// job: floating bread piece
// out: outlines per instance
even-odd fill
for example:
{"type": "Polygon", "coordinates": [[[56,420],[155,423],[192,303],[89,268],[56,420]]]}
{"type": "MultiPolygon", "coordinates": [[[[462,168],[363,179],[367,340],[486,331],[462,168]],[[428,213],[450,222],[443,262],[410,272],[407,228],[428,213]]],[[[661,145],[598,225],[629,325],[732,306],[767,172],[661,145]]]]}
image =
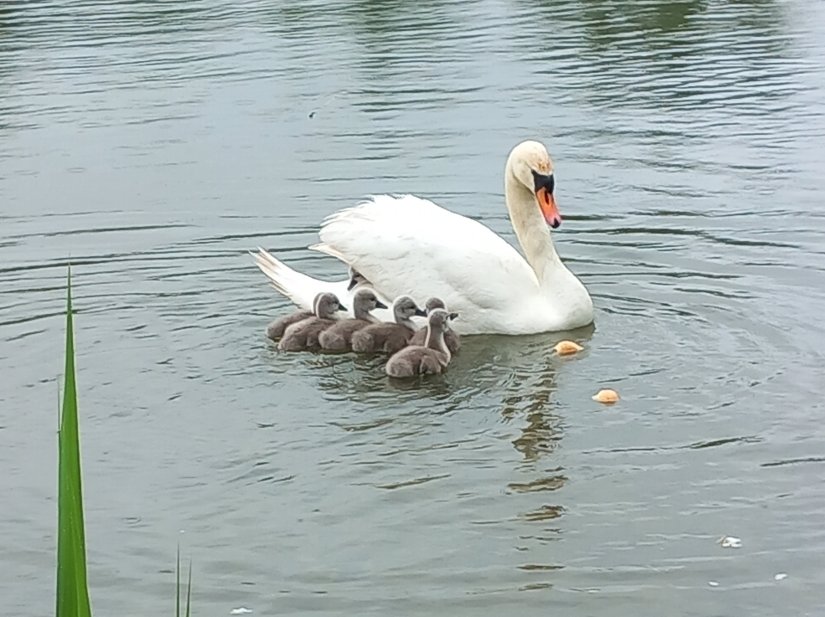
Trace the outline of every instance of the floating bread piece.
{"type": "Polygon", "coordinates": [[[568,355],[576,353],[584,349],[583,347],[576,343],[568,340],[563,340],[565,341],[561,341],[555,345],[554,349],[558,355],[568,355]]]}
{"type": "Polygon", "coordinates": [[[618,401],[620,397],[616,391],[611,389],[602,389],[595,395],[592,398],[597,401],[604,404],[612,404],[618,401]]]}

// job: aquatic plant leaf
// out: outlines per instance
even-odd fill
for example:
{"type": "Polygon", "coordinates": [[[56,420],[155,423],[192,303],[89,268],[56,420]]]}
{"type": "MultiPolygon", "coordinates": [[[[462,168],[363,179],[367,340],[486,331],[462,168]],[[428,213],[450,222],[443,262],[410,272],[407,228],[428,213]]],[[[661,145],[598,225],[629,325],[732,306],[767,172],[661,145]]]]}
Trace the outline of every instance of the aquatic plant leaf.
{"type": "Polygon", "coordinates": [[[188,576],[187,589],[186,606],[185,613],[185,617],[190,617],[190,610],[191,592],[192,570],[192,563],[190,558],[188,576]]]}
{"type": "Polygon", "coordinates": [[[77,395],[76,384],[71,286],[71,269],[68,269],[67,283],[66,333],[64,389],[58,436],[58,525],[57,542],[56,617],[91,617],[91,608],[87,584],[86,553],[82,493],[77,395]]]}
{"type": "MultiPolygon", "coordinates": [[[[176,571],[176,617],[180,617],[180,603],[181,595],[180,572],[180,546],[179,543],[177,548],[176,571]]],[[[192,576],[192,563],[190,558],[189,567],[188,579],[186,591],[185,617],[190,617],[191,588],[192,576]]]]}

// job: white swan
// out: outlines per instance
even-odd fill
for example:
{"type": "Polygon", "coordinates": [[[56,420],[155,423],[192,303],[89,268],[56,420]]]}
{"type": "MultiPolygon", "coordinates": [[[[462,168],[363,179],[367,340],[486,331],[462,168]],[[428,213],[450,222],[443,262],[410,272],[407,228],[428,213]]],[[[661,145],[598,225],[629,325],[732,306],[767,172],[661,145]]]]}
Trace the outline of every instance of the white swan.
{"type": "MultiPolygon", "coordinates": [[[[583,283],[563,264],[554,247],[549,227],[557,228],[562,222],[555,201],[552,161],[543,143],[525,140],[510,151],[505,170],[505,197],[510,219],[525,257],[484,224],[444,209],[427,200],[412,196],[376,196],[361,204],[338,211],[325,219],[319,233],[321,242],[308,248],[339,258],[365,279],[388,304],[401,294],[420,299],[436,296],[460,316],[454,327],[459,334],[501,333],[522,334],[567,330],[587,325],[593,321],[593,303],[583,283]]],[[[307,308],[318,293],[331,291],[345,302],[350,302],[353,290],[347,291],[351,279],[328,283],[296,272],[261,248],[255,256],[257,264],[275,287],[300,307],[307,308]]],[[[374,316],[390,322],[391,314],[375,311],[374,316]]]]}

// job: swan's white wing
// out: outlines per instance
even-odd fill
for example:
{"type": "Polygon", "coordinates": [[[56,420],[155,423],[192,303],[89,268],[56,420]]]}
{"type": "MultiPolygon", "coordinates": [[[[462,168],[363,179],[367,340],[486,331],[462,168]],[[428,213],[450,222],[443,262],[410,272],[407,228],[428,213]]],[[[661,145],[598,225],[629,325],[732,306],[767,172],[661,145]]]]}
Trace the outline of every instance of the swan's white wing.
{"type": "Polygon", "coordinates": [[[444,209],[430,201],[409,195],[398,197],[382,195],[350,208],[336,212],[325,219],[320,232],[321,243],[309,248],[337,257],[363,274],[380,294],[391,299],[408,293],[421,303],[431,296],[439,296],[451,310],[466,311],[502,310],[502,298],[517,297],[527,288],[535,289],[538,284],[534,271],[520,254],[507,242],[483,224],[444,209]]]}

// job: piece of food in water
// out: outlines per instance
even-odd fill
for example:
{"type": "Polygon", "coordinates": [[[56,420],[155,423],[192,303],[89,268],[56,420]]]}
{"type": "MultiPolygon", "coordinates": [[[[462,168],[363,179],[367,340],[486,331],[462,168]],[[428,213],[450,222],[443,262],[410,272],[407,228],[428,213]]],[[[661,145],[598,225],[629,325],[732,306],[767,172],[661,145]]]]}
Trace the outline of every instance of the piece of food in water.
{"type": "Polygon", "coordinates": [[[724,536],[716,541],[724,548],[740,548],[742,545],[742,541],[740,538],[732,536],[724,536]]]}
{"type": "Polygon", "coordinates": [[[620,397],[618,393],[614,390],[610,389],[602,389],[596,394],[592,397],[592,399],[604,404],[612,404],[618,401],[620,397]]]}
{"type": "Polygon", "coordinates": [[[561,341],[555,345],[554,349],[558,355],[571,355],[583,350],[583,347],[576,343],[568,340],[563,340],[565,341],[561,341]]]}

